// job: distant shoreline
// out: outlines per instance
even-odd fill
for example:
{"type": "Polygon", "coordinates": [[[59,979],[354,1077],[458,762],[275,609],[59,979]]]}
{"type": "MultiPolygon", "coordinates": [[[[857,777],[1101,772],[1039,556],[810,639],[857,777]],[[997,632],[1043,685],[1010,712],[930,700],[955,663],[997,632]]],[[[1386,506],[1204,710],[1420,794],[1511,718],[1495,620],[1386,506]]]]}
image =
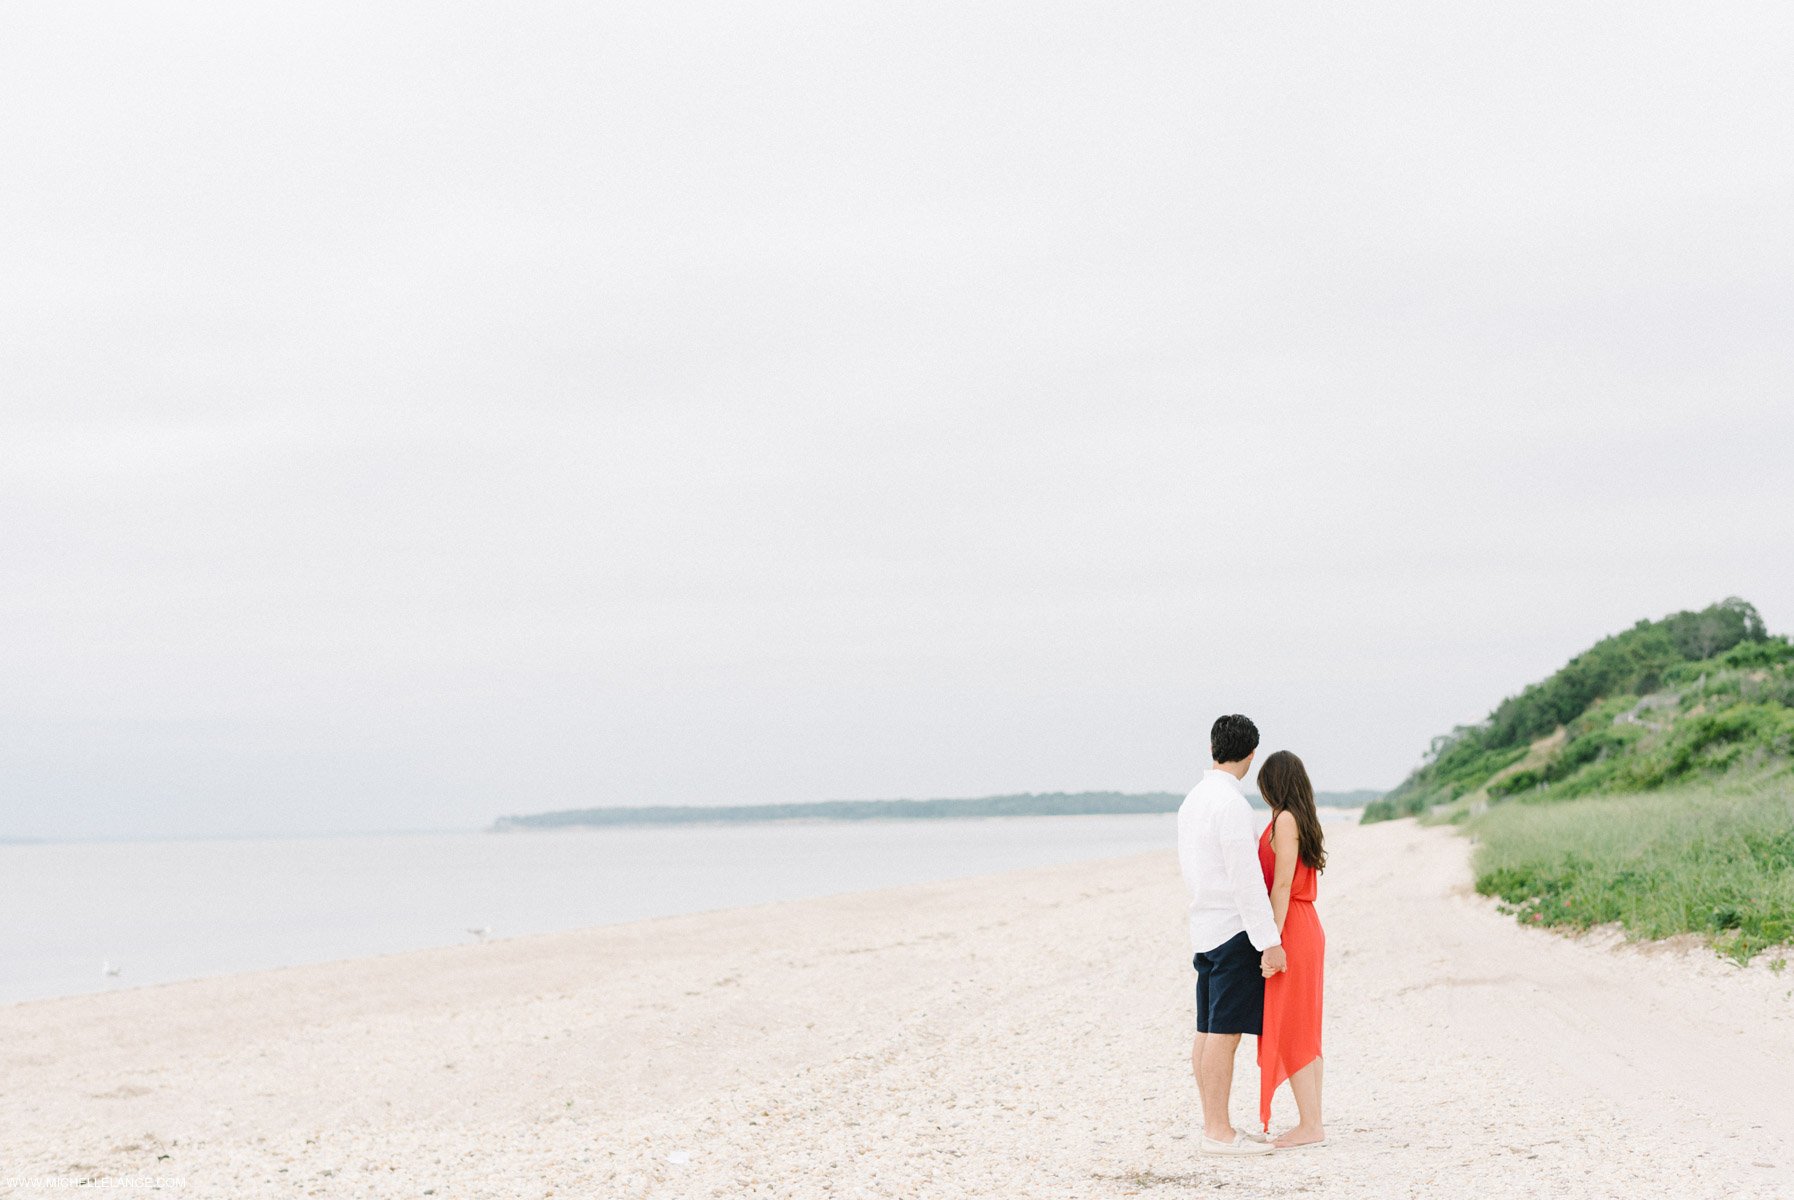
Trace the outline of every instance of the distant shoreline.
{"type": "MultiPolygon", "coordinates": [[[[642,822],[589,825],[573,824],[539,828],[505,829],[488,827],[483,833],[596,831],[609,829],[626,830],[664,829],[714,829],[747,826],[762,827],[873,826],[918,823],[932,821],[965,821],[1058,818],[1074,819],[1086,817],[1141,816],[1168,817],[1175,815],[1176,809],[1145,812],[1094,812],[1007,814],[972,814],[957,816],[831,818],[810,816],[774,818],[759,820],[695,820],[671,822],[642,822]]],[[[1361,817],[1364,810],[1362,806],[1317,805],[1322,821],[1361,817]]],[[[1256,803],[1251,806],[1255,814],[1268,812],[1268,806],[1256,803]]]]}
{"type": "MultiPolygon", "coordinates": [[[[1184,799],[1184,793],[1081,792],[1077,793],[1023,793],[959,799],[841,800],[783,804],[715,806],[692,805],[612,806],[499,817],[489,828],[489,833],[621,826],[860,821],[875,820],[954,819],[1026,816],[1173,814],[1184,799]]],[[[1378,798],[1383,793],[1367,790],[1316,794],[1317,805],[1324,808],[1357,809],[1378,798]]],[[[1259,796],[1247,796],[1254,808],[1267,810],[1259,796]]]]}

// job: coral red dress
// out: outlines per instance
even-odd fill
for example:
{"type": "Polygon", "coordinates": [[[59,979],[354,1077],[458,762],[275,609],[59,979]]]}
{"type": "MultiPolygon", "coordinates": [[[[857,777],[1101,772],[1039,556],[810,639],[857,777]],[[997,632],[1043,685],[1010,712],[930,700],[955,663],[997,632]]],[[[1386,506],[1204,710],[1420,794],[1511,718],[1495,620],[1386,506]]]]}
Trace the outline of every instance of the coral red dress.
{"type": "MultiPolygon", "coordinates": [[[[1288,968],[1266,980],[1262,1032],[1257,1049],[1261,1076],[1260,1121],[1268,1132],[1272,1096],[1279,1085],[1321,1055],[1322,998],[1325,937],[1313,904],[1317,894],[1317,873],[1305,863],[1297,861],[1282,937],[1288,968]]],[[[1268,890],[1275,878],[1275,856],[1271,844],[1272,825],[1266,825],[1257,850],[1268,890]]]]}

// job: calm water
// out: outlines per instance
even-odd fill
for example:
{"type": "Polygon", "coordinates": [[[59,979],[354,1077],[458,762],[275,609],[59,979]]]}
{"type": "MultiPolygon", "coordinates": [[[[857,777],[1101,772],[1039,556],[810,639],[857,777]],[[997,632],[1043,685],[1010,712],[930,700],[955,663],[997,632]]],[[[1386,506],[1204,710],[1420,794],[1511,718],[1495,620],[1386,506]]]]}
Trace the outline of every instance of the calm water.
{"type": "Polygon", "coordinates": [[[503,937],[1169,848],[1176,840],[1172,815],[1144,815],[627,828],[502,834],[458,833],[297,839],[0,845],[0,910],[10,918],[0,938],[0,1002],[473,941],[472,928],[503,937]],[[103,961],[119,967],[116,978],[102,974],[103,961]]]}
{"type": "Polygon", "coordinates": [[[0,940],[0,1003],[473,941],[476,928],[504,937],[1164,849],[1175,846],[1174,815],[1130,815],[630,828],[501,834],[457,833],[293,839],[0,845],[0,910],[8,919],[0,940]],[[119,968],[116,978],[102,973],[102,962],[119,968]]]}

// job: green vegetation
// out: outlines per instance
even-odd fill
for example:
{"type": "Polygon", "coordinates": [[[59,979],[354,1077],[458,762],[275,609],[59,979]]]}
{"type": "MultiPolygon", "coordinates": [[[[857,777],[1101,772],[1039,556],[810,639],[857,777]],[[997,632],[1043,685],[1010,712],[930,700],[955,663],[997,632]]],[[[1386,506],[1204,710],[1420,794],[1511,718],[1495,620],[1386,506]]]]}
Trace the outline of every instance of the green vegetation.
{"type": "Polygon", "coordinates": [[[1794,940],[1794,642],[1767,634],[1754,607],[1735,597],[1705,609],[1640,623],[1598,643],[1548,679],[1501,703],[1483,723],[1436,738],[1423,765],[1389,795],[1366,808],[1366,822],[1409,815],[1463,824],[1477,841],[1477,888],[1529,923],[1579,927],[1616,922],[1639,937],[1697,933],[1742,962],[1768,947],[1794,940]]]}
{"type": "MultiPolygon", "coordinates": [[[[592,826],[757,822],[788,820],[846,820],[1159,813],[1174,812],[1183,800],[1183,793],[1147,793],[1083,792],[1075,793],[1014,794],[967,799],[825,801],[808,803],[723,806],[614,806],[499,818],[492,827],[496,831],[592,826]]],[[[1317,805],[1333,807],[1360,807],[1377,798],[1375,790],[1316,794],[1317,805]]],[[[1251,797],[1255,807],[1264,807],[1258,796],[1251,797]]]]}
{"type": "Polygon", "coordinates": [[[1423,766],[1365,813],[1367,821],[1427,813],[1445,806],[1444,819],[1462,819],[1499,800],[1549,791],[1551,799],[1655,788],[1747,765],[1787,759],[1794,750],[1794,646],[1784,637],[1769,637],[1754,607],[1734,597],[1699,612],[1681,612],[1656,622],[1647,620],[1603,640],[1545,680],[1502,702],[1482,724],[1458,728],[1434,740],[1423,766]]]}
{"type": "Polygon", "coordinates": [[[1579,929],[1617,922],[1633,935],[1655,939],[1688,932],[1705,936],[1715,948],[1743,963],[1764,949],[1794,942],[1794,789],[1784,780],[1762,783],[1739,782],[1612,797],[1593,797],[1558,805],[1499,805],[1475,820],[1477,891],[1498,898],[1524,922],[1579,929]]]}

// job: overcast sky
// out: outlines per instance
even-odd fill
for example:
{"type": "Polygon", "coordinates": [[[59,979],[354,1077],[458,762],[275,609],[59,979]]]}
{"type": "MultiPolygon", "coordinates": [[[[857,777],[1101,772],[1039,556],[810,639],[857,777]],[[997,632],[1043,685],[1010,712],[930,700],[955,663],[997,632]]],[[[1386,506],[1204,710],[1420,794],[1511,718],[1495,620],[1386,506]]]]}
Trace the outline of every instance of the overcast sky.
{"type": "Polygon", "coordinates": [[[477,826],[500,814],[610,803],[729,803],[1091,789],[1185,789],[1204,765],[1211,718],[1244,710],[1327,789],[1393,786],[1440,733],[1635,620],[1742,594],[1778,632],[1794,628],[1793,16],[1785,4],[804,4],[9,5],[0,42],[0,559],[0,835],[194,834],[477,826]]]}

